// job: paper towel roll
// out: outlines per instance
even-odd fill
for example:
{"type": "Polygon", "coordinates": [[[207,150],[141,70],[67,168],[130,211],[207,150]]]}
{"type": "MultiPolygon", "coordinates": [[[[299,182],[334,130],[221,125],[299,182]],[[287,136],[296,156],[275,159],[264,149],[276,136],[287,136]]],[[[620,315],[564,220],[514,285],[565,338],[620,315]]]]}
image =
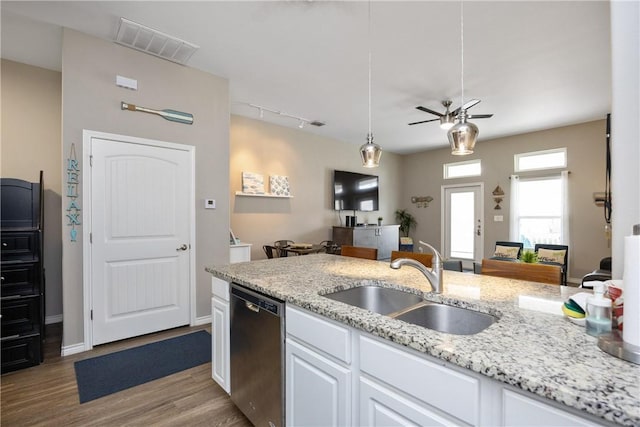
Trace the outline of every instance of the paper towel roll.
{"type": "Polygon", "coordinates": [[[624,271],[623,275],[624,291],[624,316],[623,339],[625,342],[636,346],[640,346],[640,236],[635,233],[637,227],[634,227],[634,235],[624,237],[624,271]]]}

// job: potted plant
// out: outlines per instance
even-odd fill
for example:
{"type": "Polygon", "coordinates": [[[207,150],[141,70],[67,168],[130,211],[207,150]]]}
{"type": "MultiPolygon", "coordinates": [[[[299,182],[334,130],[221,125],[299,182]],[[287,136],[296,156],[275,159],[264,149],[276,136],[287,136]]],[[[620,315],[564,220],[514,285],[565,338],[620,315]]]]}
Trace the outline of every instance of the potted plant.
{"type": "Polygon", "coordinates": [[[538,256],[536,252],[529,250],[525,250],[521,253],[520,260],[521,262],[528,263],[537,263],[538,261],[538,256]]]}
{"type": "Polygon", "coordinates": [[[401,233],[406,237],[408,237],[411,228],[415,228],[417,224],[416,218],[405,209],[399,209],[395,211],[395,217],[398,222],[400,226],[399,228],[401,233]]]}

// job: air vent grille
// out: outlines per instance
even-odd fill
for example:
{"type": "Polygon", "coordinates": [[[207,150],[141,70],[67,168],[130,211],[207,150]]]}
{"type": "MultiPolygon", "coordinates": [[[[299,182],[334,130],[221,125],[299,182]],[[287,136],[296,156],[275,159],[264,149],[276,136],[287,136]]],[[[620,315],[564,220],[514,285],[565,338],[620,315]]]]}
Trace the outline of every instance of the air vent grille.
{"type": "Polygon", "coordinates": [[[119,44],[159,57],[181,64],[186,64],[198,48],[200,47],[196,45],[145,26],[124,18],[120,18],[120,25],[115,41],[119,44]]]}

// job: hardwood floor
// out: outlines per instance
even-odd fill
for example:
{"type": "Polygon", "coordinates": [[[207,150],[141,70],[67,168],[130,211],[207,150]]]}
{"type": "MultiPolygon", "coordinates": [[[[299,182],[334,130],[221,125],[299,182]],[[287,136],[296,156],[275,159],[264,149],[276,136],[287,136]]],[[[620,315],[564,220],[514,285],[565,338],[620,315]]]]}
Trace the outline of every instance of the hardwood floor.
{"type": "Polygon", "coordinates": [[[60,357],[61,324],[53,324],[46,327],[45,362],[39,366],[1,375],[1,390],[0,423],[4,426],[208,426],[252,426],[231,401],[229,397],[211,378],[211,362],[83,404],[79,403],[74,366],[76,361],[180,335],[205,328],[210,332],[210,327],[205,326],[180,328],[100,346],[91,351],[64,357],[60,357]]]}

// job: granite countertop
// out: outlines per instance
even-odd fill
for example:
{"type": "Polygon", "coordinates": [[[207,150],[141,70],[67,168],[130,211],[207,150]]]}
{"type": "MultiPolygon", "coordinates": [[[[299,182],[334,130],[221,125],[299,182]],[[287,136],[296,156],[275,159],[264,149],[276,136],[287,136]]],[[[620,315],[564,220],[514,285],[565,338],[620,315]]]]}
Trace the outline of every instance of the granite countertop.
{"type": "Polygon", "coordinates": [[[426,279],[417,269],[405,266],[398,270],[390,269],[388,262],[372,261],[333,255],[319,254],[207,267],[207,271],[222,279],[235,282],[289,303],[462,367],[621,425],[640,425],[640,366],[618,359],[603,352],[596,345],[597,339],[586,334],[584,329],[561,316],[527,308],[540,301],[539,307],[549,307],[544,301],[562,302],[578,289],[450,271],[444,271],[444,292],[435,295],[426,279]],[[427,329],[325,298],[322,294],[366,284],[399,288],[422,294],[425,299],[489,313],[497,316],[500,320],[476,335],[451,335],[427,329]]]}

